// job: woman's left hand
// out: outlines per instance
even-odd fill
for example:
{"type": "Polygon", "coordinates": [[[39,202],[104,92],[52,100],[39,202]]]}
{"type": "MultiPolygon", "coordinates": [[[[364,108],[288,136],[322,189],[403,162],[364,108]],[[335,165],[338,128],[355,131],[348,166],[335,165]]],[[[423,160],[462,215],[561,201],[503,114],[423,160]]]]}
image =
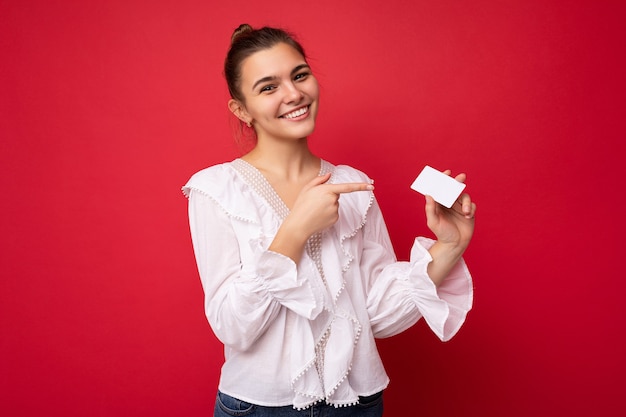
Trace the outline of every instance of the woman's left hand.
{"type": "MultiPolygon", "coordinates": [[[[468,245],[474,232],[474,220],[476,209],[476,204],[472,202],[469,194],[463,193],[449,209],[435,202],[432,197],[426,195],[426,204],[425,209],[427,220],[427,225],[431,231],[435,234],[439,243],[463,252],[468,245]]],[[[466,174],[461,173],[454,178],[458,181],[464,183],[466,179],[466,174]]],[[[443,172],[447,175],[451,175],[451,171],[447,170],[443,172]]]]}

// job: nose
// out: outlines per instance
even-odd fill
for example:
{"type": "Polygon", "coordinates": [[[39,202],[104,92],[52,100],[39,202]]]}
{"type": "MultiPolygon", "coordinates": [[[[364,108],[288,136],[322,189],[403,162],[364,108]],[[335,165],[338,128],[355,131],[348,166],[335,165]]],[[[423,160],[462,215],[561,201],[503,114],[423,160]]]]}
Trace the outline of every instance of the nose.
{"type": "Polygon", "coordinates": [[[292,82],[290,82],[285,84],[285,97],[284,95],[285,102],[289,104],[294,103],[298,103],[303,97],[303,92],[292,82]]]}

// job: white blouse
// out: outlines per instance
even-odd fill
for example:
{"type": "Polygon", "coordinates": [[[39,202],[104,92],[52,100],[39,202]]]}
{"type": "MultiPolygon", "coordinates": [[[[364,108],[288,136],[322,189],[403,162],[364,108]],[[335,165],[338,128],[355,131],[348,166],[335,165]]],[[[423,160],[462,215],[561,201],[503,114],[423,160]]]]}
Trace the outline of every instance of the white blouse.
{"type": "MultiPolygon", "coordinates": [[[[472,305],[472,280],[464,261],[460,261],[443,283],[437,288],[426,273],[427,265],[432,259],[427,250],[434,241],[416,237],[409,262],[397,262],[381,212],[372,192],[357,192],[340,195],[339,219],[334,226],[310,238],[301,260],[297,265],[289,257],[267,250],[289,210],[260,172],[243,160],[237,159],[196,172],[182,190],[189,200],[189,219],[194,250],[205,297],[205,312],[213,331],[225,346],[225,362],[222,368],[219,388],[222,392],[248,402],[264,406],[293,406],[300,409],[322,400],[337,406],[357,404],[359,396],[371,395],[385,388],[389,380],[377,351],[374,338],[389,337],[408,329],[422,317],[441,340],[447,341],[458,331],[472,305]]],[[[335,166],[323,160],[320,173],[331,172],[330,183],[371,182],[365,174],[349,166],[335,166]]]]}

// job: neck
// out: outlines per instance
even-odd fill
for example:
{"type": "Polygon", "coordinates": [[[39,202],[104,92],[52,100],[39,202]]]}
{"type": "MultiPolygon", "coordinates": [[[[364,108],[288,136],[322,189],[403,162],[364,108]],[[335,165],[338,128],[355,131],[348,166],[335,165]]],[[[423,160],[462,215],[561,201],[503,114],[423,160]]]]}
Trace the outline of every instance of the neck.
{"type": "Polygon", "coordinates": [[[254,149],[241,158],[251,164],[264,173],[287,180],[297,180],[303,176],[310,175],[311,170],[319,170],[319,158],[312,154],[309,148],[307,139],[305,138],[295,141],[267,141],[259,140],[254,149]]]}

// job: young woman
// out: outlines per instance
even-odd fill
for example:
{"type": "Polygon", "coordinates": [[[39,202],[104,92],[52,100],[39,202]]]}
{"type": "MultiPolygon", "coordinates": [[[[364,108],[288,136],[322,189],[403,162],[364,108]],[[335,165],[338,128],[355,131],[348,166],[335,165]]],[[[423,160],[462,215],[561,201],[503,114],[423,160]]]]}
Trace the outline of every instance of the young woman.
{"type": "MultiPolygon", "coordinates": [[[[350,416],[382,416],[382,392],[389,382],[375,345],[375,338],[388,337],[404,331],[423,317],[437,336],[446,341],[457,332],[472,304],[472,279],[461,257],[473,234],[476,206],[466,193],[448,210],[426,197],[427,224],[438,240],[416,238],[409,262],[397,262],[370,180],[364,173],[345,165],[334,165],[311,153],[306,139],[314,130],[319,104],[319,87],[301,46],[284,30],[272,28],[253,29],[244,24],[235,31],[225,63],[225,74],[231,97],[228,106],[244,127],[253,130],[257,141],[252,151],[233,161],[211,167],[196,173],[182,189],[189,200],[189,216],[193,245],[205,296],[205,312],[214,332],[226,346],[214,415],[295,416],[307,415],[350,416]]],[[[464,173],[455,178],[464,182],[464,173]]]]}

